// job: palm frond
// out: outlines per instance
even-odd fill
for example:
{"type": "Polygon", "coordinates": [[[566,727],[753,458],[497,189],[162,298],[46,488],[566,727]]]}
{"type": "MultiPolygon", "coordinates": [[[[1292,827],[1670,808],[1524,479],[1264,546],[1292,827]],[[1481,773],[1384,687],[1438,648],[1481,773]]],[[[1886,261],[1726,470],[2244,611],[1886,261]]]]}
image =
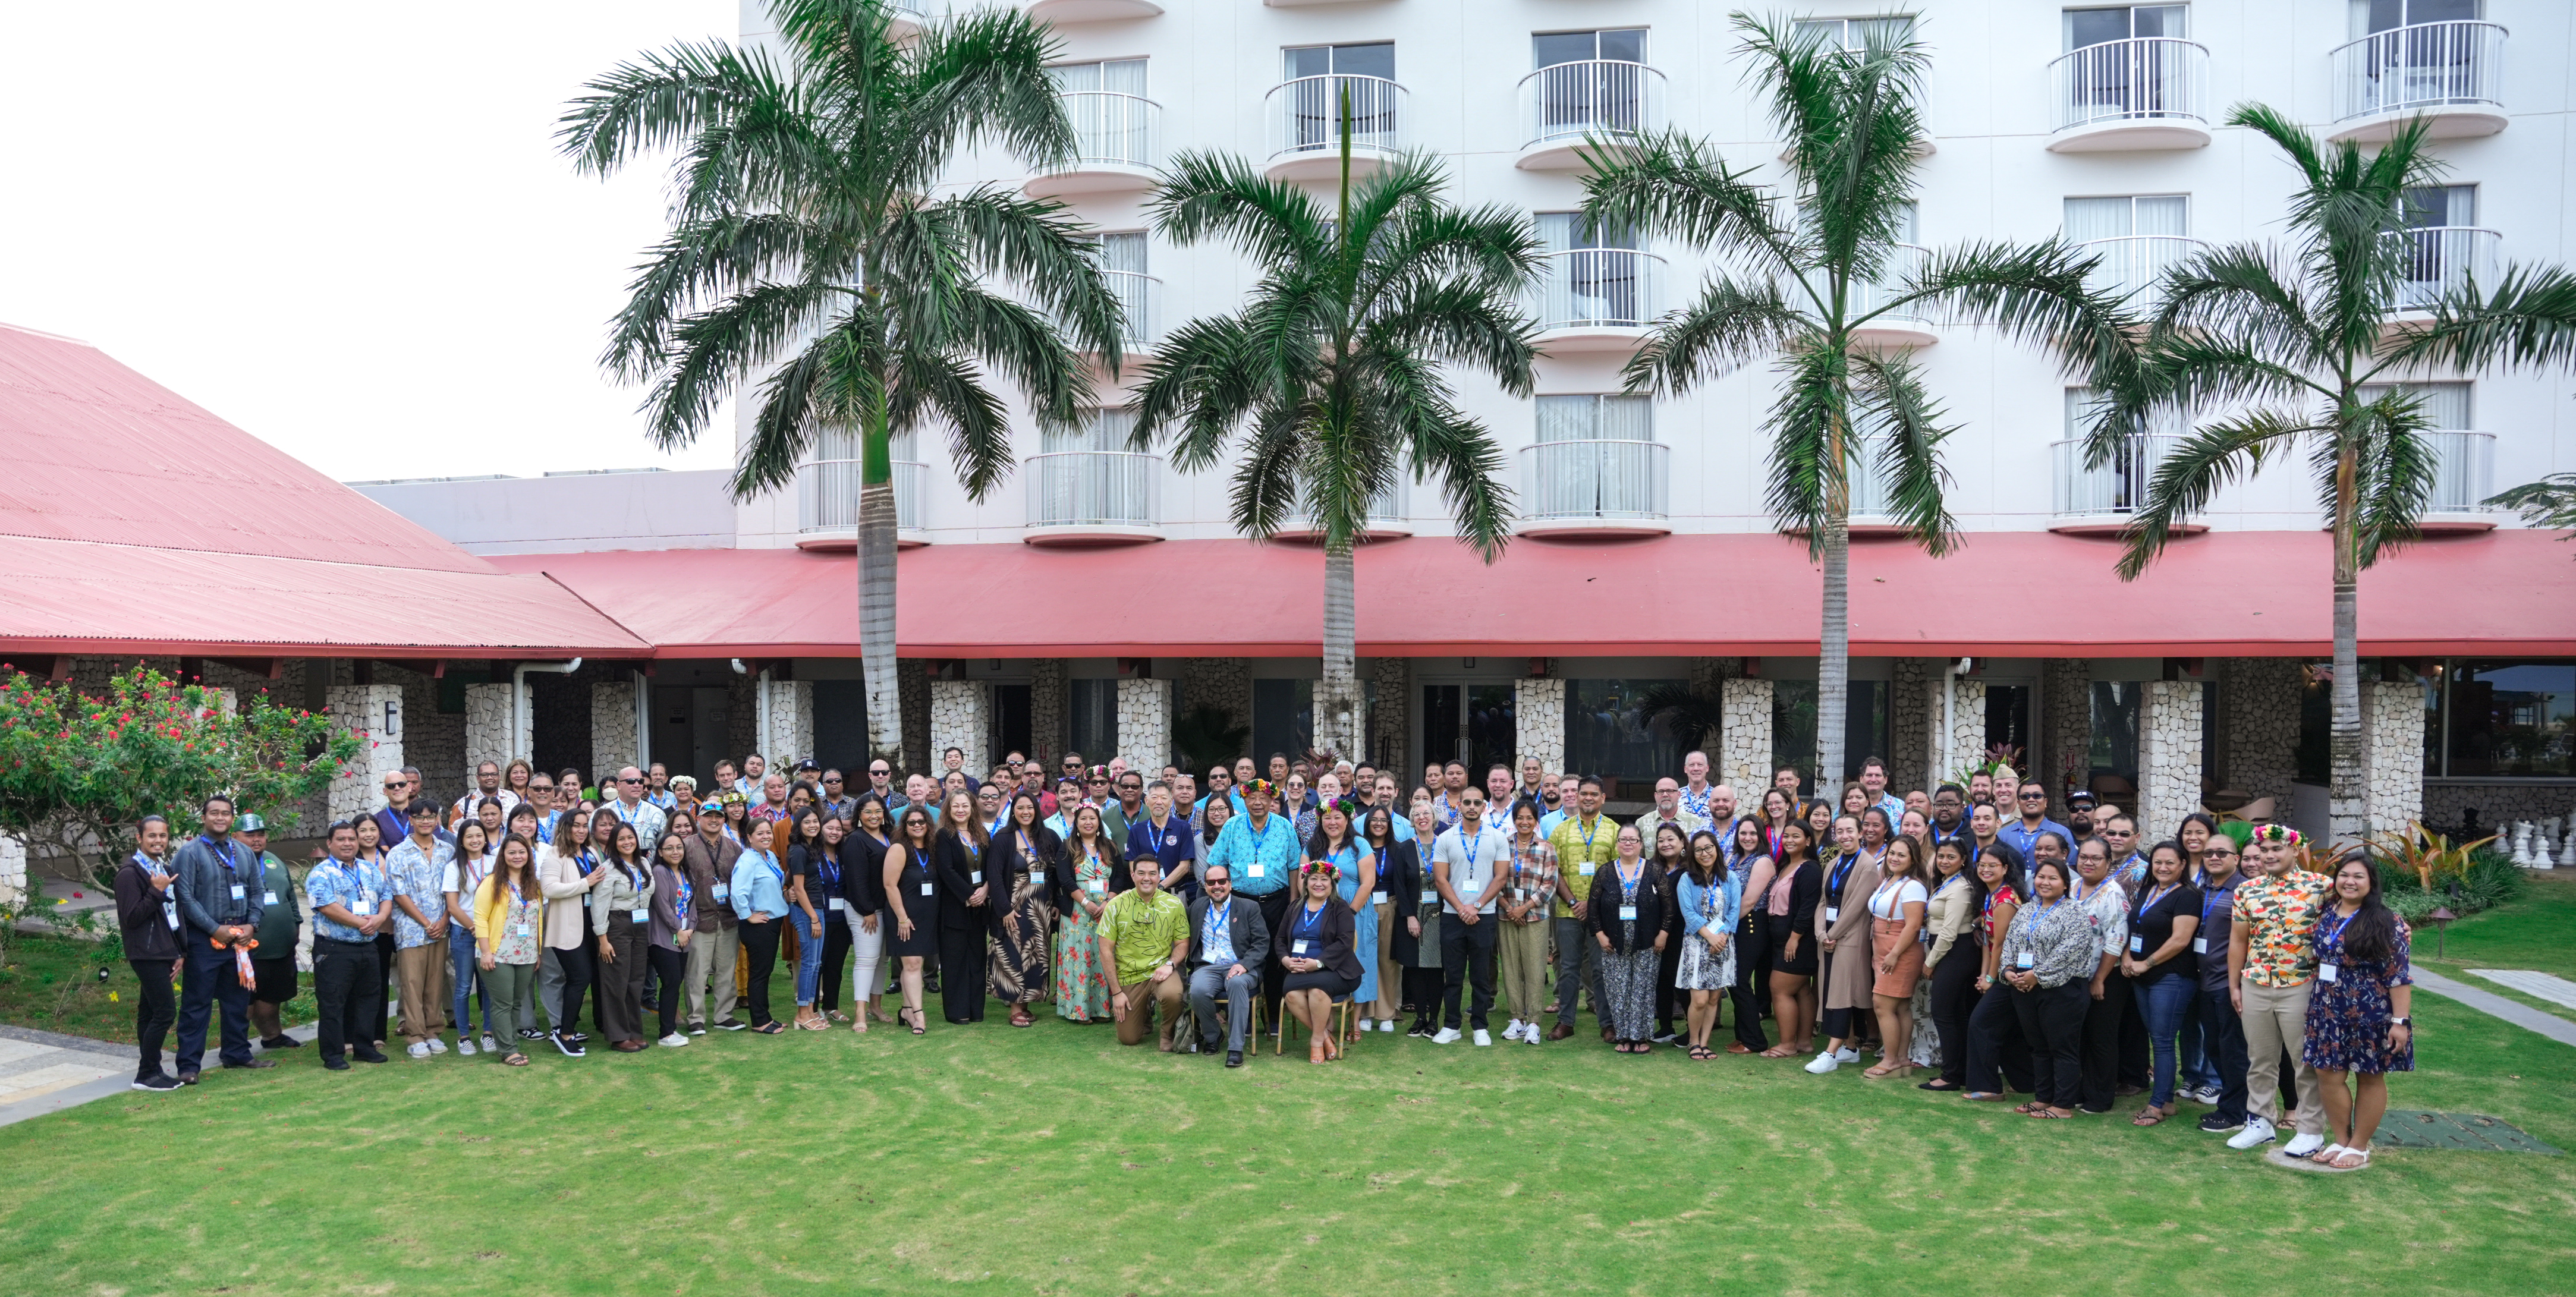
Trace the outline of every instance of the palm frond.
{"type": "Polygon", "coordinates": [[[1779,280],[1769,278],[1748,282],[1718,275],[1706,282],[1694,303],[1657,321],[1644,342],[1624,367],[1625,386],[1631,391],[1675,395],[1724,377],[1746,364],[1778,352],[1800,336],[1815,332],[1815,323],[1781,292],[1779,280]]]}
{"type": "Polygon", "coordinates": [[[2150,481],[2145,501],[2137,509],[2123,535],[2127,546],[2116,569],[2123,580],[2135,579],[2167,546],[2185,521],[2203,510],[2220,487],[2251,476],[2302,434],[2318,431],[2314,424],[2291,411],[2256,409],[2194,430],[2169,451],[2150,481]]]}

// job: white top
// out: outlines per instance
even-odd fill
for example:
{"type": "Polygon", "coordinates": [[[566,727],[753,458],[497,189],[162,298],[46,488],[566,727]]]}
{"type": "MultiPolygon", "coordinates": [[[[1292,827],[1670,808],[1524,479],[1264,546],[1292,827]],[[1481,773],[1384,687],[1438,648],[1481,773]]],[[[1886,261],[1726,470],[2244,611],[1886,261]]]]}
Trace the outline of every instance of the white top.
{"type": "Polygon", "coordinates": [[[489,876],[496,863],[497,851],[486,851],[475,865],[470,879],[461,875],[462,857],[451,859],[444,870],[441,891],[445,893],[456,893],[466,898],[469,904],[482,879],[489,876]]]}
{"type": "MultiPolygon", "coordinates": [[[[1459,825],[1442,830],[1434,841],[1433,855],[1436,864],[1445,865],[1451,891],[1460,898],[1474,898],[1483,891],[1503,867],[1512,833],[1510,826],[1483,825],[1480,839],[1475,833],[1462,836],[1459,825]]],[[[1499,902],[1490,897],[1476,911],[1480,914],[1496,914],[1499,902]]],[[[1458,913],[1456,907],[1443,898],[1443,913],[1458,913]]]]}
{"type": "Polygon", "coordinates": [[[1873,894],[1869,903],[1870,912],[1874,917],[1891,921],[1902,920],[1905,903],[1928,903],[1928,894],[1921,883],[1909,877],[1892,885],[1882,884],[1873,894]]]}

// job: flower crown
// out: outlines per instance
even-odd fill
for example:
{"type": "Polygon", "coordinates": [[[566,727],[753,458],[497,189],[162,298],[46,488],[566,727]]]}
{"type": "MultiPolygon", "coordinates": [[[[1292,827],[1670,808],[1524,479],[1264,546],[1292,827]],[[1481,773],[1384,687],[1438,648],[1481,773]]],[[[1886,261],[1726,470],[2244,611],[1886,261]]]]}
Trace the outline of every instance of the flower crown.
{"type": "Polygon", "coordinates": [[[1357,821],[1365,808],[1354,798],[1344,794],[1324,804],[1326,808],[1338,810],[1348,819],[1357,821]]]}
{"type": "Polygon", "coordinates": [[[1301,865],[1300,873],[1306,875],[1320,874],[1329,879],[1338,881],[1339,870],[1332,862],[1323,860],[1310,860],[1301,865]]]}
{"type": "Polygon", "coordinates": [[[2303,841],[2302,836],[2296,829],[2281,824],[2267,824],[2256,827],[2250,840],[2256,841],[2297,845],[2303,841]]]}

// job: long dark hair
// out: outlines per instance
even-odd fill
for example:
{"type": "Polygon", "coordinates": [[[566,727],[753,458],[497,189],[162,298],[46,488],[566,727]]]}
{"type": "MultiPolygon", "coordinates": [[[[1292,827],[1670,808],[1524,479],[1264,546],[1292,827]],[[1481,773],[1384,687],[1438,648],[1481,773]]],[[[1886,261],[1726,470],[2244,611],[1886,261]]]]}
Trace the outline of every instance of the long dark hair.
{"type": "Polygon", "coordinates": [[[2002,890],[2017,902],[2030,894],[2024,875],[2024,868],[2019,851],[2008,843],[1997,841],[1977,851],[1970,860],[1965,871],[1971,880],[1975,907],[1981,912],[1985,909],[1992,892],[1983,880],[1980,870],[1983,861],[1990,857],[2002,864],[2004,869],[2002,890]]]}
{"type": "MultiPolygon", "coordinates": [[[[927,850],[936,838],[937,832],[927,807],[917,801],[906,804],[894,827],[893,841],[889,846],[901,846],[916,856],[927,850]],[[911,830],[912,821],[919,819],[924,827],[917,846],[911,830]]],[[[917,862],[926,868],[927,860],[917,862]]]]}
{"type": "MultiPolygon", "coordinates": [[[[2341,932],[2340,945],[2345,959],[2363,963],[2379,963],[2392,957],[2396,942],[2397,916],[2384,905],[2380,872],[2366,850],[2353,849],[2335,863],[2329,878],[2337,877],[2346,865],[2358,863],[2366,872],[2370,885],[2354,916],[2341,932]]],[[[2339,896],[2330,889],[2326,904],[2330,907],[2341,904],[2339,896]]]]}
{"type": "Polygon", "coordinates": [[[1366,808],[1360,819],[1357,836],[1368,845],[1373,855],[1378,857],[1383,868],[1386,852],[1394,840],[1393,829],[1395,818],[1390,808],[1380,805],[1373,805],[1366,808]],[[1368,827],[1381,815],[1386,817],[1387,827],[1382,834],[1368,827]]]}
{"type": "Polygon", "coordinates": [[[1334,851],[1340,849],[1329,841],[1329,835],[1324,827],[1323,816],[1327,811],[1344,814],[1345,830],[1340,846],[1360,847],[1361,835],[1346,810],[1335,804],[1327,804],[1316,809],[1316,828],[1305,845],[1305,854],[1310,859],[1329,859],[1334,851]]]}
{"type": "Polygon", "coordinates": [[[1702,829],[1690,834],[1684,846],[1684,868],[1698,885],[1705,889],[1713,889],[1716,885],[1715,880],[1719,872],[1727,868],[1726,853],[1724,845],[1712,830],[1702,829]],[[1697,854],[1698,843],[1703,839],[1708,840],[1717,858],[1714,864],[1704,867],[1697,854]]]}

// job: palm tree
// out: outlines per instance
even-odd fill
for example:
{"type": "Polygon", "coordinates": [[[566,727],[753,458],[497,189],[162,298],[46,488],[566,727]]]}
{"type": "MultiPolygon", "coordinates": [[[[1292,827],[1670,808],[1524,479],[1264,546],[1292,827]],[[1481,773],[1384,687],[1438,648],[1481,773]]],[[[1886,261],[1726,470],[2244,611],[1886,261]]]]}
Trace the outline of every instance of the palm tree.
{"type": "Polygon", "coordinates": [[[1524,217],[1497,206],[1461,212],[1441,199],[1446,177],[1428,156],[1408,155],[1354,182],[1345,102],[1341,179],[1334,209],[1294,186],[1267,180],[1240,158],[1207,152],[1175,158],[1151,202],[1155,226],[1177,245],[1223,238],[1265,271],[1236,313],[1193,321],[1172,333],[1145,368],[1133,441],[1140,450],[1167,438],[1176,468],[1211,467],[1240,427],[1246,440],[1233,479],[1231,520],[1246,537],[1265,541],[1299,516],[1310,522],[1326,554],[1322,678],[1314,703],[1316,747],[1357,753],[1362,699],[1355,668],[1354,548],[1365,532],[1371,501],[1405,474],[1439,477],[1460,538],[1489,563],[1507,543],[1512,496],[1498,479],[1503,459],[1487,428],[1459,408],[1440,368],[1457,365],[1492,373],[1513,395],[1527,395],[1534,386],[1532,329],[1515,302],[1537,265],[1539,246],[1524,217]]]}
{"type": "Polygon", "coordinates": [[[2267,136],[2301,175],[2289,208],[2290,247],[2242,244],[2205,249],[2168,270],[2136,364],[2097,381],[2104,393],[2088,431],[2088,464],[2105,464],[2155,416],[2210,416],[2167,452],[2127,530],[2120,575],[2137,577],[2217,490],[2304,446],[2332,532],[2333,633],[2331,831],[2338,842],[2365,838],[2365,775],[2357,669],[2357,582],[2359,573],[2412,538],[2433,489],[2439,460],[2424,405],[2397,381],[2443,366],[2562,364],[2569,360],[2576,291],[2563,271],[2509,271],[2484,295],[2463,258],[2405,231],[2412,191],[2437,181],[2444,168],[2424,151],[2425,124],[2410,123],[2372,155],[2352,143],[2323,144],[2279,112],[2260,105],[2238,107],[2228,121],[2267,136]],[[2436,309],[2415,322],[2394,320],[2429,274],[2448,287],[2436,309]]]}
{"type": "Polygon", "coordinates": [[[591,82],[563,117],[558,140],[582,171],[608,175],[646,152],[674,152],[671,229],[633,280],[631,300],[615,319],[603,366],[625,381],[649,381],[648,436],[663,449],[687,445],[703,432],[719,402],[762,372],[752,430],[731,480],[738,500],[787,485],[820,433],[858,431],[861,451],[858,551],[860,632],[871,753],[899,764],[903,740],[895,663],[895,524],[890,438],[926,424],[946,425],[951,457],[971,497],[980,499],[1007,476],[1013,460],[1004,400],[987,384],[994,371],[1019,388],[1041,426],[1068,426],[1091,391],[1089,372],[1061,335],[1068,332],[1116,368],[1121,315],[1082,229],[1058,206],[986,185],[938,198],[931,186],[954,153],[988,139],[1036,165],[1071,155],[1074,137],[1046,68],[1056,46],[1045,30],[1016,11],[978,11],[898,43],[889,33],[886,0],[771,0],[787,66],[716,41],[644,55],[591,82]],[[1030,302],[995,291],[988,278],[1014,282],[1030,302]]]}
{"type": "Polygon", "coordinates": [[[1971,245],[1927,257],[1907,273],[1898,263],[1924,130],[1918,103],[1927,55],[1897,24],[1871,24],[1856,51],[1829,46],[1820,30],[1760,20],[1733,15],[1786,146],[1791,191],[1785,196],[1728,166],[1710,147],[1676,132],[1648,137],[1631,150],[1592,150],[1584,213],[1592,227],[1668,237],[1709,250],[1722,261],[1691,304],[1659,320],[1624,371],[1628,390],[1677,395],[1757,360],[1770,360],[1780,386],[1765,424],[1771,437],[1768,507],[1783,530],[1803,534],[1822,569],[1823,597],[1817,711],[1817,781],[1826,789],[1843,771],[1849,668],[1848,528],[1855,472],[1873,472],[1885,488],[1887,515],[1928,552],[1941,556],[1956,544],[1937,448],[1955,430],[1905,351],[1876,351],[1862,332],[1882,322],[1946,310],[1971,315],[2013,338],[2047,343],[2089,371],[2122,346],[2118,302],[2086,287],[2090,260],[2063,245],[1971,245]]]}

